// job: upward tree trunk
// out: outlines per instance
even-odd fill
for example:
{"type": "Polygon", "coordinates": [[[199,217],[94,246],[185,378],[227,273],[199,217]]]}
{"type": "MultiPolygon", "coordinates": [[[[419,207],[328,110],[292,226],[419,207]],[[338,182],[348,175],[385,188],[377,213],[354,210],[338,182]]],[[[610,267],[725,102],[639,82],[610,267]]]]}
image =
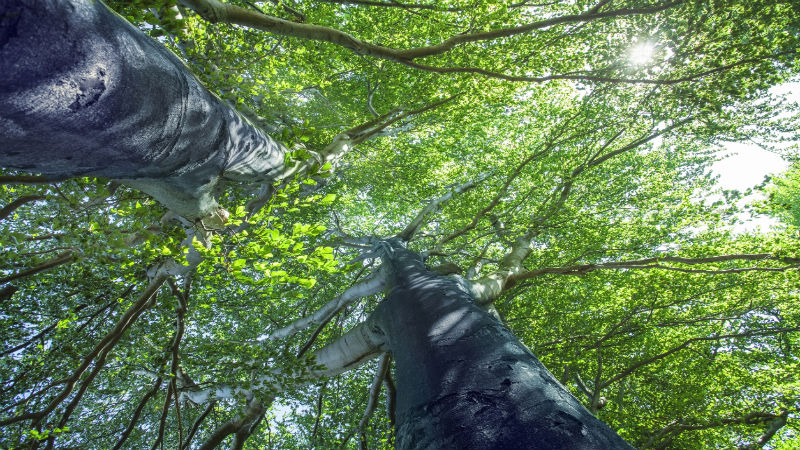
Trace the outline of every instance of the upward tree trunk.
{"type": "Polygon", "coordinates": [[[285,148],[250,124],[225,103],[205,89],[178,58],[162,45],[144,34],[107,8],[101,1],[81,0],[1,0],[0,8],[0,166],[62,177],[93,175],[125,180],[155,197],[175,212],[188,218],[203,217],[215,210],[214,189],[221,178],[253,181],[268,181],[283,167],[285,148]]]}
{"type": "Polygon", "coordinates": [[[507,328],[475,304],[470,294],[456,280],[427,272],[418,255],[396,246],[389,257],[394,277],[394,286],[375,314],[381,331],[386,334],[388,346],[396,362],[397,402],[397,449],[628,449],[633,448],[582,406],[515,337],[507,328]]]}

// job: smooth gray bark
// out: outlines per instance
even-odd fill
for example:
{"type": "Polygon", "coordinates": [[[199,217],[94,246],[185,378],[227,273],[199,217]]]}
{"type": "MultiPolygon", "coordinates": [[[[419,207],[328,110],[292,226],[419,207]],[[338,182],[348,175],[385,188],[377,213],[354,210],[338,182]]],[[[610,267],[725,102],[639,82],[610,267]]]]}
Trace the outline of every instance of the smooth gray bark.
{"type": "Polygon", "coordinates": [[[630,449],[630,445],[582,406],[505,326],[477,305],[468,291],[455,279],[436,275],[426,270],[419,255],[392,244],[392,249],[385,258],[392,269],[394,285],[388,297],[382,302],[374,315],[387,340],[387,345],[396,362],[397,406],[396,446],[400,449],[630,449]]]}
{"type": "Polygon", "coordinates": [[[283,168],[285,148],[251,124],[225,103],[206,89],[174,54],[111,11],[101,1],[81,0],[0,0],[0,166],[44,174],[56,178],[89,175],[125,180],[152,195],[178,214],[192,218],[205,216],[215,210],[214,191],[220,179],[267,181],[283,168]]]}

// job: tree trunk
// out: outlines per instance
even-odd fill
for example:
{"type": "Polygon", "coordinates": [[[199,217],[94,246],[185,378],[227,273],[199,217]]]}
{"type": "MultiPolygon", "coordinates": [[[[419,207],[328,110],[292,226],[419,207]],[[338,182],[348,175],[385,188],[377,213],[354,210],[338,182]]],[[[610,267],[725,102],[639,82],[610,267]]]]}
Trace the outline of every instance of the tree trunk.
{"type": "Polygon", "coordinates": [[[377,324],[386,335],[389,348],[396,362],[397,404],[396,447],[402,449],[628,449],[632,447],[583,407],[515,337],[503,324],[476,305],[469,292],[454,279],[427,272],[419,255],[396,246],[387,258],[394,275],[394,287],[376,311],[377,324]]]}
{"type": "Polygon", "coordinates": [[[213,190],[221,178],[251,181],[269,181],[283,166],[285,148],[248,122],[227,104],[209,92],[174,54],[111,11],[101,1],[81,0],[1,0],[0,5],[0,66],[3,72],[0,87],[0,166],[63,178],[80,175],[92,175],[124,180],[155,197],[175,212],[186,217],[203,217],[216,209],[213,190]]]}

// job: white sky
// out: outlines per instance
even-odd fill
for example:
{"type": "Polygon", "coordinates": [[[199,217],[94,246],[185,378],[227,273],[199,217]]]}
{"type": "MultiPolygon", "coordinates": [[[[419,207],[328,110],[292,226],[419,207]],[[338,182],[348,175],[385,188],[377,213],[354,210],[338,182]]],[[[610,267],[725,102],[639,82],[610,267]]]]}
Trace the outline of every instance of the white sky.
{"type": "MultiPolygon", "coordinates": [[[[756,145],[730,142],[724,145],[724,149],[720,151],[719,156],[723,158],[711,166],[712,173],[719,176],[719,184],[723,189],[744,191],[763,182],[766,175],[773,174],[778,174],[786,170],[789,166],[788,162],[779,156],[756,145]]],[[[754,217],[743,214],[739,216],[745,223],[736,225],[733,229],[743,232],[760,229],[765,231],[777,223],[776,219],[769,217],[754,217]]],[[[778,94],[787,94],[792,101],[800,102],[800,82],[792,82],[773,88],[772,92],[778,94]]],[[[748,200],[754,200],[751,196],[748,200]]]]}
{"type": "MultiPolygon", "coordinates": [[[[730,155],[711,166],[713,173],[720,176],[720,184],[725,189],[745,190],[762,182],[766,174],[775,174],[785,171],[788,167],[788,163],[778,156],[757,146],[739,143],[728,143],[719,156],[730,155]]],[[[775,94],[787,95],[790,100],[800,103],[800,80],[774,87],[771,92],[775,94]]]]}
{"type": "Polygon", "coordinates": [[[727,143],[720,153],[728,156],[712,165],[711,169],[714,174],[719,176],[719,182],[723,189],[744,191],[761,183],[766,175],[779,173],[785,171],[788,167],[788,162],[776,155],[757,146],[739,143],[727,143]]]}

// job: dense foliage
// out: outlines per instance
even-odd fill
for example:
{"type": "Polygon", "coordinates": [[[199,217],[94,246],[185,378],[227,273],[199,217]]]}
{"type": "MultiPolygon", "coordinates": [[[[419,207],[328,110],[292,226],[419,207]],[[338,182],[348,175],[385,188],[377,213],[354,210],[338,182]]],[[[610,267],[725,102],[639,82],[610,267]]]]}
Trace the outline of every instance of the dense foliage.
{"type": "Polygon", "coordinates": [[[766,201],[719,190],[708,170],[720,142],[754,140],[796,162],[798,106],[767,89],[797,76],[800,8],[796,2],[767,0],[505,2],[470,0],[436,1],[229,1],[243,10],[318,28],[322,37],[343,31],[377,48],[311,38],[293,30],[271,33],[195,14],[204,1],[140,0],[108,2],[112,8],[175,52],[210,89],[293,150],[295,160],[311,158],[340,132],[384,115],[400,118],[346,154],[337,166],[281,183],[265,207],[250,215],[246,206],[260,186],[231,183],[219,200],[231,215],[202,242],[187,243],[181,222],[151,198],[113,180],[81,178],[47,184],[26,183],[23,174],[5,170],[0,189],[0,324],[2,328],[0,447],[115,448],[199,447],[209,434],[244,409],[244,397],[208,402],[184,394],[200,388],[250,389],[257,374],[277,373],[284,389],[245,441],[244,448],[392,448],[391,412],[378,408],[364,419],[376,362],[329,379],[310,380],[310,351],[336,339],[369,314],[381,296],[369,296],[341,309],[329,322],[274,340],[271,333],[317,310],[369,274],[379,262],[363,255],[369,238],[397,235],[432,201],[468,182],[476,182],[427,216],[409,247],[429,254],[429,266],[445,266],[473,281],[509,269],[507,256],[523,238],[529,251],[493,303],[506,324],[587,407],[638,448],[794,448],[799,442],[800,257],[797,166],[764,187],[766,201]],[[193,275],[173,278],[148,302],[148,269],[169,260],[185,265],[191,247],[204,257],[193,275]],[[743,232],[737,223],[754,213],[776,217],[771,229],[743,232]],[[430,49],[452,37],[464,37],[450,48],[430,49]]]}

